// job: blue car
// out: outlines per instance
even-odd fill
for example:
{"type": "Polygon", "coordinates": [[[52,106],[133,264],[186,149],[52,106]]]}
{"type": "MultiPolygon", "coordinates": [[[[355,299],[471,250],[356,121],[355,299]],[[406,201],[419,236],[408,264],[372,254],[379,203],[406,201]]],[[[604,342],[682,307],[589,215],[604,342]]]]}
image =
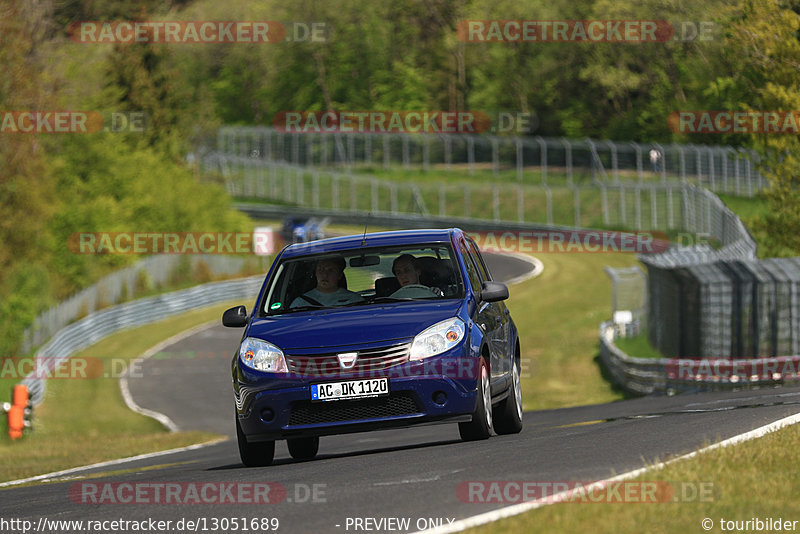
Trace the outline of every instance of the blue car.
{"type": "Polygon", "coordinates": [[[457,423],[462,440],[486,439],[492,434],[519,433],[522,427],[522,404],[520,382],[520,347],[517,329],[504,302],[508,297],[507,285],[493,280],[475,243],[460,229],[395,231],[333,238],[287,246],[277,255],[265,279],[251,315],[243,305],[226,310],[221,321],[228,327],[244,327],[242,339],[232,363],[238,445],[242,462],[249,467],[272,464],[276,439],[286,439],[291,457],[300,460],[312,459],[318,452],[320,436],[409,426],[424,423],[457,423]]]}

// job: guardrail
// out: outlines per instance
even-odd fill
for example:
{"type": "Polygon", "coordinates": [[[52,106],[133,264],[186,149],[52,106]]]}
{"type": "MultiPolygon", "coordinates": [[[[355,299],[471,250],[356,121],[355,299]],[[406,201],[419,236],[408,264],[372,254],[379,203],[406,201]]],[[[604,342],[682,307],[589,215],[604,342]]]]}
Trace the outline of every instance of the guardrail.
{"type": "Polygon", "coordinates": [[[54,335],[61,329],[75,320],[100,309],[129,299],[135,295],[138,286],[144,283],[156,287],[166,283],[182,268],[190,273],[202,264],[213,275],[223,275],[227,277],[247,274],[247,270],[251,271],[255,259],[226,255],[201,254],[193,255],[161,254],[142,259],[129,266],[109,274],[90,286],[80,291],[40,314],[24,333],[20,352],[25,355],[33,348],[39,346],[54,335]]]}
{"type": "Polygon", "coordinates": [[[60,363],[77,352],[118,331],[151,323],[194,309],[226,301],[240,299],[255,299],[264,277],[259,275],[242,279],[209,283],[152,297],[145,298],[101,310],[90,314],[84,318],[61,329],[44,345],[35,353],[37,376],[26,377],[21,383],[27,386],[30,393],[30,400],[33,405],[39,404],[44,398],[47,371],[55,369],[60,363]]]}
{"type": "Polygon", "coordinates": [[[800,355],[780,357],[734,360],[723,358],[689,359],[667,358],[637,358],[628,355],[615,345],[616,327],[610,320],[601,324],[599,329],[600,357],[613,383],[628,393],[639,395],[656,394],[673,394],[683,392],[770,387],[787,383],[800,384],[800,355]]]}

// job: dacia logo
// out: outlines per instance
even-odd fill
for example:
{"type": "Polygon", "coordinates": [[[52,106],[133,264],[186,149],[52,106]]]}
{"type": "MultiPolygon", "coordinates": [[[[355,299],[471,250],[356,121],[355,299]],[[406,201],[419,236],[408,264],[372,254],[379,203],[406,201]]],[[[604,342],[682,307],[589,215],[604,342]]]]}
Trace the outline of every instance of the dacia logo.
{"type": "Polygon", "coordinates": [[[337,354],[337,358],[342,369],[352,369],[355,365],[357,358],[358,352],[350,352],[348,353],[343,353],[337,354]]]}

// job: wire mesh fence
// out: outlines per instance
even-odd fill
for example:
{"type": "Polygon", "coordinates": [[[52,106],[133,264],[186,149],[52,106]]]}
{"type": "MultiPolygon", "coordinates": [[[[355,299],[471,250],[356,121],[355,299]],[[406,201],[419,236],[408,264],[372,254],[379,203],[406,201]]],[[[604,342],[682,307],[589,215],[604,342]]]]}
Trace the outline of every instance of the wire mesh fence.
{"type": "Polygon", "coordinates": [[[339,211],[465,218],[500,222],[541,223],[549,225],[602,228],[624,228],[640,230],[677,230],[700,234],[724,246],[740,243],[747,249],[755,247],[741,222],[717,197],[704,189],[688,183],[647,183],[629,182],[550,186],[503,182],[415,182],[384,179],[367,174],[292,165],[262,159],[213,153],[202,161],[205,172],[219,172],[224,178],[228,192],[234,197],[251,200],[257,199],[294,206],[339,211]]]}
{"type": "Polygon", "coordinates": [[[775,258],[767,260],[729,260],[664,268],[648,266],[648,317],[650,341],[664,356],[686,358],[721,358],[744,359],[778,357],[800,354],[800,302],[797,297],[800,283],[800,258],[775,258]]]}
{"type": "Polygon", "coordinates": [[[507,137],[483,135],[341,133],[286,133],[267,127],[227,126],[218,130],[217,151],[224,154],[307,167],[348,169],[375,168],[429,171],[461,169],[471,175],[488,170],[497,179],[541,186],[631,182],[659,182],[678,181],[740,196],[753,196],[767,184],[758,170],[759,158],[754,151],[726,146],[660,144],[538,137],[507,137]]]}

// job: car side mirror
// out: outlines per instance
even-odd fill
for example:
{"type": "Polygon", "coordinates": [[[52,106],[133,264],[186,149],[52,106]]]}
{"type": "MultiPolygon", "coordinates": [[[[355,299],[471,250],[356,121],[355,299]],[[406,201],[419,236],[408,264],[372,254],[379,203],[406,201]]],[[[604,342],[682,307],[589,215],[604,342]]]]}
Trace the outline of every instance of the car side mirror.
{"type": "Polygon", "coordinates": [[[489,281],[482,283],[481,294],[481,300],[488,302],[493,302],[505,300],[509,298],[508,288],[505,284],[500,282],[489,281]]]}
{"type": "Polygon", "coordinates": [[[241,305],[229,309],[224,312],[222,318],[222,324],[227,327],[244,327],[247,323],[248,318],[246,308],[245,306],[241,305]]]}

